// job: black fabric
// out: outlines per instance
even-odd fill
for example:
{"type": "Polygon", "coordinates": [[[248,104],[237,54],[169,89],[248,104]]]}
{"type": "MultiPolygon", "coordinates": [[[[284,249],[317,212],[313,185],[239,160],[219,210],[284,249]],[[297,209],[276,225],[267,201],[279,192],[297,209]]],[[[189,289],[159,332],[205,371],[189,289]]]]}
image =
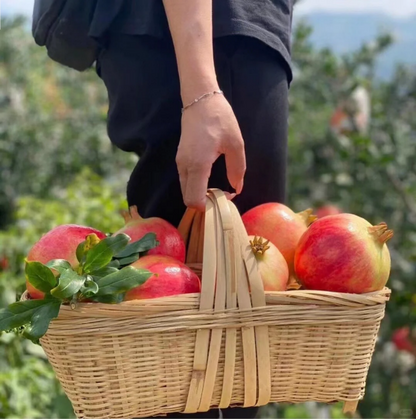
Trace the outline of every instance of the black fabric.
{"type": "Polygon", "coordinates": [[[83,71],[91,67],[95,61],[97,56],[98,48],[97,42],[89,36],[90,25],[96,10],[96,0],[35,0],[32,25],[32,33],[37,44],[41,46],[45,46],[50,58],[64,65],[75,69],[79,71],[83,71]]]}
{"type": "MultiPolygon", "coordinates": [[[[97,70],[106,84],[109,96],[108,132],[112,141],[122,149],[136,152],[141,157],[131,176],[127,190],[129,204],[138,206],[140,212],[144,217],[157,216],[167,219],[174,224],[178,223],[184,211],[175,161],[176,152],[180,137],[181,105],[179,83],[174,53],[166,43],[153,37],[113,34],[105,51],[100,56],[97,70]]],[[[256,39],[240,36],[218,38],[214,44],[215,64],[220,87],[231,104],[241,128],[246,147],[247,169],[243,193],[234,200],[242,213],[263,202],[284,201],[285,195],[286,152],[288,103],[288,81],[286,72],[280,55],[256,39]]],[[[209,186],[231,191],[226,176],[224,160],[220,158],[214,166],[209,186]]]]}
{"type": "MultiPolygon", "coordinates": [[[[243,35],[256,38],[280,53],[285,61],[290,83],[292,76],[290,65],[290,38],[292,19],[293,0],[213,0],[213,24],[214,38],[232,35],[243,35]]],[[[98,0],[97,6],[90,30],[90,35],[98,39],[104,39],[108,31],[133,35],[148,35],[160,38],[169,38],[170,34],[162,0],[98,0]]]]}
{"type": "Polygon", "coordinates": [[[49,31],[59,17],[66,2],[66,0],[35,0],[34,3],[32,25],[32,32],[34,39],[37,44],[41,46],[45,46],[49,31]]]}

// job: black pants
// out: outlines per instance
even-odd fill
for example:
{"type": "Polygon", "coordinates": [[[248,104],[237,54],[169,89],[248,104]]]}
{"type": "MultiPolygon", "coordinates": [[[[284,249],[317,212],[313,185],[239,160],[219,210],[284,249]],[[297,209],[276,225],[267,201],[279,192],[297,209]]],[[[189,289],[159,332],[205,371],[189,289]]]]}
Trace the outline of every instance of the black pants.
{"type": "MultiPolygon", "coordinates": [[[[150,37],[111,34],[106,49],[102,52],[97,67],[98,73],[105,83],[109,96],[108,131],[111,141],[124,150],[136,152],[140,157],[128,183],[127,196],[129,205],[137,205],[142,217],[159,216],[177,225],[185,210],[182,199],[175,157],[180,137],[181,107],[179,82],[174,51],[171,43],[150,37]]],[[[241,213],[255,206],[267,202],[283,202],[285,197],[288,101],[288,86],[286,65],[278,53],[256,39],[242,36],[234,36],[216,39],[214,45],[216,71],[220,87],[232,106],[240,126],[245,143],[247,166],[243,193],[234,200],[241,213]]],[[[220,158],[214,165],[209,186],[231,191],[226,175],[224,159],[220,158]]],[[[222,410],[223,418],[246,418],[255,417],[258,408],[235,408],[222,410]]],[[[167,415],[171,417],[195,417],[218,418],[218,411],[214,410],[206,413],[193,415],[167,415]]]]}

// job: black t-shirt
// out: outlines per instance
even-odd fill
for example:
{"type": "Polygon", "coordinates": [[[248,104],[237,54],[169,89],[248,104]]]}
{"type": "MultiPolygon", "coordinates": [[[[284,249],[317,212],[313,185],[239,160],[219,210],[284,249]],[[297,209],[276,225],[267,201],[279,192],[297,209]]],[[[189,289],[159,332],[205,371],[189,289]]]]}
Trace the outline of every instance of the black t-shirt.
{"type": "MultiPolygon", "coordinates": [[[[257,38],[281,54],[288,66],[288,77],[290,82],[292,76],[290,65],[290,41],[292,17],[293,0],[213,0],[213,25],[214,37],[219,37],[231,35],[243,35],[257,38]]],[[[109,31],[135,35],[149,35],[161,38],[170,36],[167,20],[162,0],[98,0],[96,10],[91,24],[90,35],[96,38],[101,38],[109,31]]]]}

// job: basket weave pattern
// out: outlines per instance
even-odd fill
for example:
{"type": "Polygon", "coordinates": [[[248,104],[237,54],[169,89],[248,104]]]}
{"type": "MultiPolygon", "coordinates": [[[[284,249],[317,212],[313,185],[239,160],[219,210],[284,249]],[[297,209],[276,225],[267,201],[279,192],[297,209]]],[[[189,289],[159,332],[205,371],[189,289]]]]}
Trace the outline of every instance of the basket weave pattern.
{"type": "Polygon", "coordinates": [[[206,217],[188,211],[181,228],[184,235],[189,242],[188,263],[196,269],[203,259],[202,293],[148,300],[126,302],[118,305],[81,304],[74,310],[66,306],[62,307],[58,318],[52,322],[41,343],[79,418],[129,418],[162,415],[167,413],[204,411],[216,407],[264,405],[269,402],[342,401],[355,404],[363,397],[366,378],[379,328],[390,292],[388,288],[376,293],[359,295],[312,291],[295,291],[264,293],[258,274],[252,270],[252,259],[244,244],[248,242],[237,211],[219,191],[211,191],[206,217]]]}

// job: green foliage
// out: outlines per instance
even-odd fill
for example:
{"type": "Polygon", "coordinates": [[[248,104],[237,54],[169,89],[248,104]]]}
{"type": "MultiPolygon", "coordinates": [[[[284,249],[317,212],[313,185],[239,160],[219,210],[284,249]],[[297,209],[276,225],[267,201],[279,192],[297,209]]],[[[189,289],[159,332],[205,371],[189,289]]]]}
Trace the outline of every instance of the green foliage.
{"type": "Polygon", "coordinates": [[[56,298],[63,300],[70,299],[72,296],[77,294],[81,289],[83,287],[87,277],[83,275],[82,276],[71,270],[65,270],[59,277],[59,282],[57,286],[50,291],[51,295],[56,298]]]}
{"type": "MultiPolygon", "coordinates": [[[[20,295],[24,288],[24,258],[33,244],[45,233],[57,225],[71,223],[91,226],[103,231],[117,231],[124,223],[122,217],[117,217],[118,210],[126,208],[124,194],[108,181],[103,181],[99,176],[86,169],[77,175],[67,189],[61,190],[52,197],[44,199],[33,196],[21,196],[16,201],[16,223],[5,232],[0,232],[0,257],[7,257],[10,267],[5,271],[0,273],[0,307],[4,307],[16,300],[16,289],[20,295]]],[[[40,347],[14,334],[0,334],[0,418],[73,418],[73,411],[40,347]]]]}
{"type": "MultiPolygon", "coordinates": [[[[24,336],[26,337],[35,343],[39,343],[38,341],[47,331],[49,327],[51,320],[57,317],[59,313],[60,301],[53,299],[47,299],[43,300],[42,299],[43,305],[35,310],[33,314],[28,318],[24,320],[20,319],[18,323],[26,323],[24,330],[24,336]]],[[[30,308],[30,303],[33,303],[33,301],[23,301],[21,302],[17,302],[11,305],[20,305],[24,309],[30,308]]]]}
{"type": "Polygon", "coordinates": [[[123,234],[118,234],[118,235],[111,237],[105,239],[100,242],[91,250],[87,253],[85,262],[83,268],[86,273],[93,273],[93,271],[99,270],[105,268],[111,261],[114,255],[119,252],[123,250],[127,245],[130,239],[127,235],[123,234]]]}
{"type": "Polygon", "coordinates": [[[97,297],[123,293],[137,286],[141,285],[152,275],[149,271],[136,269],[130,266],[128,266],[123,268],[119,271],[112,273],[102,278],[100,278],[96,281],[99,287],[99,289],[97,293],[97,297]]]}
{"type": "MultiPolygon", "coordinates": [[[[60,259],[52,260],[45,265],[36,261],[26,261],[25,274],[29,283],[38,290],[45,294],[42,300],[23,300],[15,302],[0,310],[0,332],[6,332],[17,328],[24,329],[24,335],[35,343],[39,343],[39,339],[46,333],[51,321],[58,316],[61,304],[75,304],[88,298],[98,302],[120,302],[119,295],[141,285],[152,276],[151,272],[127,266],[119,270],[113,267],[108,267],[115,255],[125,250],[131,238],[125,234],[119,234],[107,237],[101,240],[94,233],[88,235],[76,250],[81,257],[78,267],[72,267],[68,261],[60,259]],[[57,271],[56,278],[52,269],[57,271]]],[[[134,262],[140,257],[138,253],[131,256],[134,262]]],[[[144,236],[144,243],[148,243],[148,238],[144,236]]],[[[145,247],[137,245],[136,249],[145,247]]]]}
{"type": "Polygon", "coordinates": [[[55,277],[52,271],[46,266],[39,262],[30,262],[26,264],[25,271],[26,276],[31,284],[37,289],[45,293],[50,292],[52,288],[56,286],[57,282],[55,277]]]}
{"type": "Polygon", "coordinates": [[[405,411],[416,413],[416,405],[413,396],[416,392],[416,375],[415,360],[411,355],[396,351],[391,341],[392,332],[402,326],[416,327],[416,180],[414,145],[416,141],[416,73],[399,67],[391,81],[381,83],[373,78],[374,68],[378,54],[390,45],[391,37],[383,34],[370,45],[365,45],[359,50],[342,58],[335,56],[330,50],[316,50],[308,43],[309,29],[301,24],[297,29],[294,37],[293,54],[298,73],[291,91],[291,103],[289,149],[289,190],[290,206],[299,210],[312,206],[317,207],[325,203],[336,204],[346,212],[352,212],[365,218],[374,224],[384,220],[396,232],[389,244],[392,260],[392,274],[388,285],[393,291],[382,326],[368,379],[365,398],[359,405],[359,412],[362,418],[403,417],[405,411]],[[371,120],[367,133],[354,129],[347,133],[335,135],[329,127],[331,115],[339,104],[346,100],[357,85],[367,87],[371,97],[371,120]]]}
{"type": "Polygon", "coordinates": [[[101,231],[115,232],[125,224],[122,218],[115,215],[122,209],[126,207],[125,198],[123,192],[118,185],[114,186],[109,182],[92,173],[90,169],[84,168],[73,180],[66,189],[61,189],[52,197],[46,199],[31,195],[23,195],[16,200],[16,214],[17,222],[4,233],[0,232],[0,250],[8,254],[7,247],[21,248],[25,256],[31,245],[37,241],[39,237],[58,225],[65,224],[75,224],[91,226],[101,231]]]}
{"type": "Polygon", "coordinates": [[[50,60],[44,50],[35,45],[20,19],[11,20],[3,19],[0,40],[0,189],[0,229],[12,220],[11,213],[14,201],[23,195],[33,194],[39,197],[49,198],[56,190],[66,186],[72,181],[73,177],[87,166],[95,173],[101,176],[117,173],[117,176],[127,175],[136,157],[120,151],[111,145],[106,134],[107,95],[104,87],[92,70],[81,74],[59,65],[50,60]]]}
{"type": "Polygon", "coordinates": [[[9,334],[0,335],[0,418],[7,418],[70,418],[74,417],[69,400],[64,396],[59,384],[55,378],[53,371],[40,348],[28,341],[9,334]]]}
{"type": "Polygon", "coordinates": [[[157,246],[159,244],[156,240],[156,235],[153,233],[147,233],[141,240],[131,243],[127,246],[121,251],[116,254],[115,257],[122,260],[123,259],[131,256],[137,253],[145,252],[157,246]]]}

